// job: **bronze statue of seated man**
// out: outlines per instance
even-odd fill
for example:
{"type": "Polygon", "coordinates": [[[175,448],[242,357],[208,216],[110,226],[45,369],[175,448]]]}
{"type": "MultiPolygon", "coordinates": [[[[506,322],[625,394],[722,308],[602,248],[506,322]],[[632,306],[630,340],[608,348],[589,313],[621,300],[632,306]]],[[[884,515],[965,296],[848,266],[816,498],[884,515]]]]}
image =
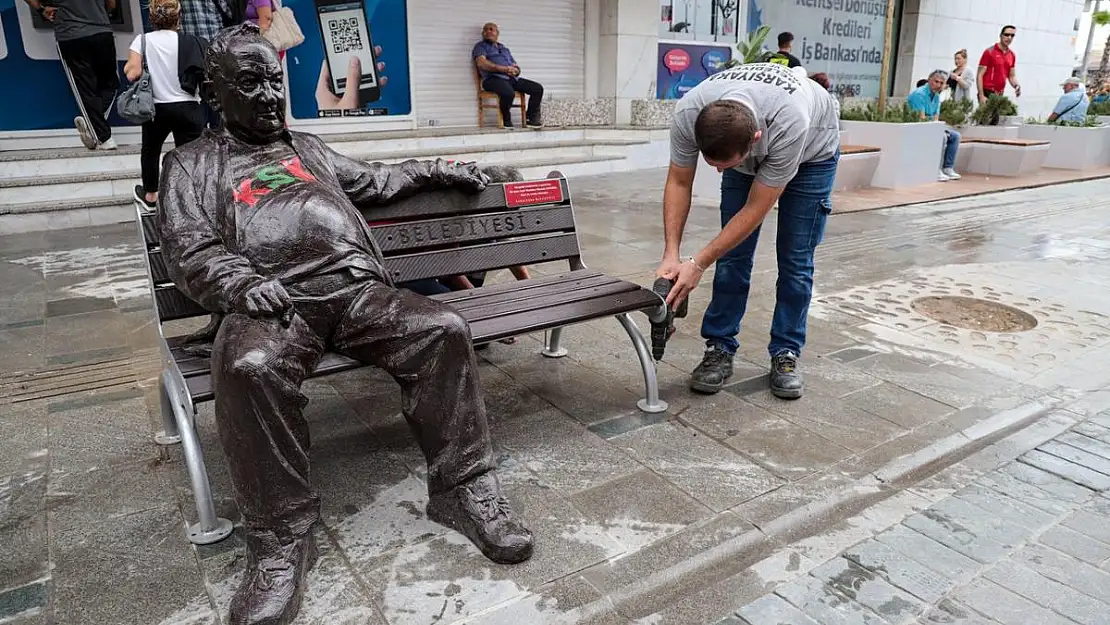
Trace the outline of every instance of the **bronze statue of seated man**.
{"type": "Polygon", "coordinates": [[[231,602],[232,624],[287,624],[298,612],[305,574],[314,562],[313,526],[320,517],[319,498],[309,479],[309,431],[301,410],[308,402],[299,387],[327,349],[386,370],[401,386],[403,412],[428,461],[429,518],[465,534],[490,560],[513,564],[531,557],[533,537],[512,512],[493,469],[490,438],[467,321],[446,305],[394,286],[383,265],[382,255],[356,205],[374,205],[430,189],[457,188],[478,192],[489,180],[476,166],[410,161],[396,165],[369,164],[339,155],[316,136],[286,130],[282,68],[275,50],[251,23],[225,29],[214,38],[206,55],[206,97],[223,116],[224,126],[167,155],[161,181],[159,221],[167,267],[177,287],[208,309],[224,316],[212,348],[212,373],[217,423],[246,532],[249,561],[243,582],[231,602]]]}

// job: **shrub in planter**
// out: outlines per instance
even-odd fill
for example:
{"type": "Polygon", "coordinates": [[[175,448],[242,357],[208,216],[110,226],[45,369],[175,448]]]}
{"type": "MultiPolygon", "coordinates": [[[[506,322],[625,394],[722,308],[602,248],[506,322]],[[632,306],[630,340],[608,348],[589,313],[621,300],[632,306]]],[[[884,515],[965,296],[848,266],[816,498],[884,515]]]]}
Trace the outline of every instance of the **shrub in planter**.
{"type": "Polygon", "coordinates": [[[1006,116],[1012,116],[1017,114],[1017,107],[1010,99],[1003,95],[997,94],[992,94],[988,96],[987,101],[974,111],[971,117],[973,122],[979,125],[998,125],[1000,118],[1006,116]]]}
{"type": "Polygon", "coordinates": [[[919,112],[913,110],[906,104],[887,107],[885,114],[880,114],[876,102],[870,102],[865,105],[845,108],[841,110],[840,119],[846,121],[857,121],[899,123],[913,123],[923,121],[919,112]]]}
{"type": "Polygon", "coordinates": [[[1095,114],[1088,114],[1082,122],[1070,121],[1062,121],[1058,120],[1053,122],[1043,121],[1037,118],[1031,117],[1025,119],[1024,123],[1027,125],[1050,125],[1066,127],[1087,128],[1101,127],[1102,125],[1095,114]]]}
{"type": "Polygon", "coordinates": [[[735,67],[739,65],[757,62],[763,53],[763,44],[772,29],[769,25],[763,25],[749,35],[747,40],[738,42],[736,46],[738,54],[728,61],[724,67],[727,68],[735,67]]]}
{"type": "Polygon", "coordinates": [[[949,99],[941,103],[939,115],[939,120],[945,122],[948,126],[957,127],[965,125],[968,121],[973,105],[972,101],[964,99],[956,100],[949,99]]]}
{"type": "Polygon", "coordinates": [[[1110,116],[1110,101],[1103,101],[1105,102],[1091,103],[1088,108],[1088,116],[1110,116]]]}

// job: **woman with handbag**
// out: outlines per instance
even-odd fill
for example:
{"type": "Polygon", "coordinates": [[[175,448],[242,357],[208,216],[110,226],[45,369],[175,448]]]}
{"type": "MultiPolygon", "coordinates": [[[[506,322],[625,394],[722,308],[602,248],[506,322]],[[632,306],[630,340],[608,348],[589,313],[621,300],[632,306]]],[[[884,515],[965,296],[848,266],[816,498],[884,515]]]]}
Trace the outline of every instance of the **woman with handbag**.
{"type": "Polygon", "coordinates": [[[247,0],[245,11],[245,20],[253,23],[259,27],[262,36],[269,41],[278,51],[279,59],[284,59],[286,50],[303,42],[303,35],[291,11],[282,7],[279,0],[247,0]]]}
{"type": "Polygon", "coordinates": [[[135,199],[151,209],[156,207],[162,146],[171,132],[177,148],[199,137],[206,122],[199,95],[200,77],[196,73],[201,48],[203,44],[193,36],[178,32],[180,21],[180,0],[150,0],[150,21],[155,30],[138,36],[130,46],[129,57],[124,69],[127,79],[132,82],[148,80],[153,97],[153,117],[142,124],[141,170],[143,183],[135,187],[135,199]]]}

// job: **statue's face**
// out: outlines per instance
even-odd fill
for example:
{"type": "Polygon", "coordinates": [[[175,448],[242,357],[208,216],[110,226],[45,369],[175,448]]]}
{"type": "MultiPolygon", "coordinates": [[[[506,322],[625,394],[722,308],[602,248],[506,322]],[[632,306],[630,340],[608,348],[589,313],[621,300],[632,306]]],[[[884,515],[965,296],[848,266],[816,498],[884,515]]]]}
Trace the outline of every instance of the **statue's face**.
{"type": "Polygon", "coordinates": [[[223,62],[223,73],[226,85],[217,80],[215,86],[216,94],[228,131],[239,139],[253,143],[268,143],[280,137],[285,127],[285,99],[282,68],[275,49],[263,40],[259,39],[232,47],[223,62]]]}

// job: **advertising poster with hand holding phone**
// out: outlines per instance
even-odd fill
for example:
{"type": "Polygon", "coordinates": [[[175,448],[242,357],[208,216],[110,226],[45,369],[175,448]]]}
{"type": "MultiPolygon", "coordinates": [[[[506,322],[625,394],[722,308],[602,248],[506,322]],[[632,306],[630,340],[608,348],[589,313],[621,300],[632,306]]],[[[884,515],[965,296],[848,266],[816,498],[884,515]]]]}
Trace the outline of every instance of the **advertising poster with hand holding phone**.
{"type": "Polygon", "coordinates": [[[402,0],[288,0],[282,4],[292,10],[305,38],[304,42],[288,50],[286,58],[291,112],[294,119],[407,115],[412,111],[409,74],[406,2],[402,0]]]}

